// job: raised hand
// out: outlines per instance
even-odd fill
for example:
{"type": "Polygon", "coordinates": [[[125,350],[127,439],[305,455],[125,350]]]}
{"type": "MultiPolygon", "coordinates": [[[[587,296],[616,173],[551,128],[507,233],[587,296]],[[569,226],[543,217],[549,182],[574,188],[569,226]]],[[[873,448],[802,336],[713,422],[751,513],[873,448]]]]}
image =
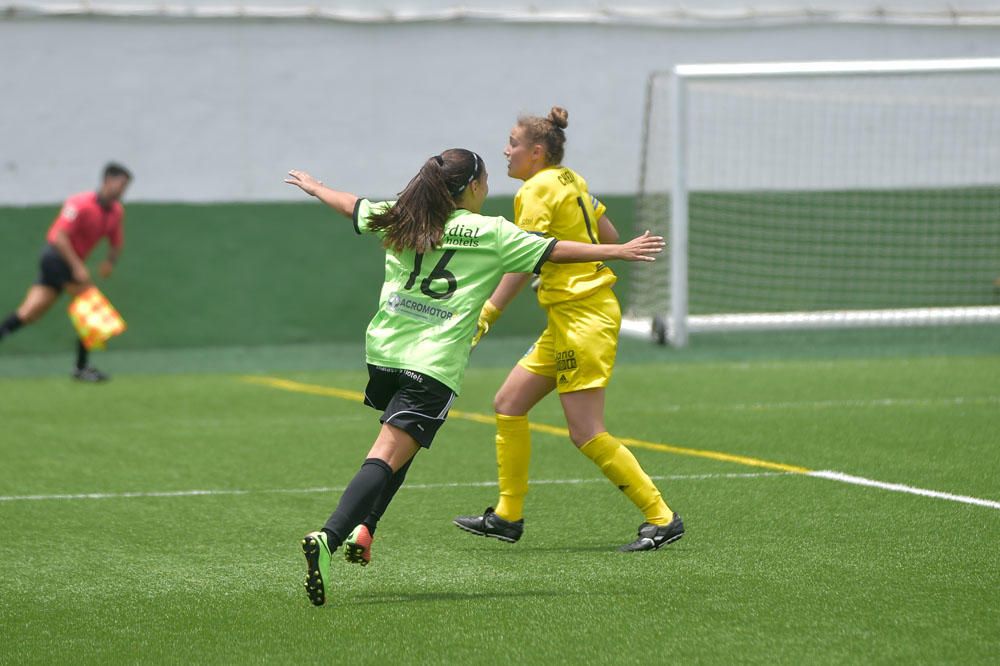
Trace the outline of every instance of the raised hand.
{"type": "Polygon", "coordinates": [[[292,169],[288,172],[288,176],[283,182],[295,185],[311,196],[315,196],[317,192],[324,184],[320,181],[304,171],[292,169]]]}

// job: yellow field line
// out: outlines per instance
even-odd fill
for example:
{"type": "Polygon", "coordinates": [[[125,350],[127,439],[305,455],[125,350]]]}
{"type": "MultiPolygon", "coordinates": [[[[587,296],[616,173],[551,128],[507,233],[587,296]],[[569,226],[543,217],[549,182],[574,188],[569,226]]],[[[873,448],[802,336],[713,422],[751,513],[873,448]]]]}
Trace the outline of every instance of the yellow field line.
{"type": "Polygon", "coordinates": [[[318,385],[308,384],[272,377],[246,376],[242,378],[246,382],[258,384],[294,392],[333,397],[354,401],[364,401],[364,393],[318,385]]]}
{"type": "MultiPolygon", "coordinates": [[[[807,468],[722,452],[684,447],[629,438],[619,437],[622,443],[632,448],[640,448],[678,455],[703,458],[784,472],[805,474],[813,471],[807,468]]],[[[364,393],[319,385],[302,383],[274,377],[246,376],[241,379],[246,382],[293,392],[337,398],[358,402],[364,401],[364,393]]],[[[495,422],[494,416],[479,413],[454,410],[449,411],[449,417],[494,426],[495,422]]],[[[569,431],[565,428],[531,422],[529,426],[532,431],[569,438],[569,431]]]]}

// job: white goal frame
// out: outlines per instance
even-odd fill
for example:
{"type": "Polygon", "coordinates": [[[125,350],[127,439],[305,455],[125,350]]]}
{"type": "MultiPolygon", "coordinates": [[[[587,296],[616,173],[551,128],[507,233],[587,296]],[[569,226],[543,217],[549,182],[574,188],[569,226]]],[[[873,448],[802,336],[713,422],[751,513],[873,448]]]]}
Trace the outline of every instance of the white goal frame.
{"type": "MultiPolygon", "coordinates": [[[[670,189],[670,311],[652,319],[624,319],[622,326],[622,334],[648,338],[650,334],[661,343],[666,342],[676,347],[686,347],[690,333],[717,332],[819,329],[1000,323],[1000,306],[915,308],[886,310],[858,310],[699,315],[688,315],[688,234],[689,224],[687,174],[688,157],[687,134],[687,90],[689,82],[713,79],[758,78],[786,78],[848,74],[872,76],[906,73],[929,74],[953,72],[1000,72],[1000,58],[971,59],[795,62],[740,64],[698,64],[676,65],[667,72],[651,72],[648,81],[646,120],[648,128],[654,78],[669,74],[670,116],[668,136],[672,173],[670,189]]],[[[644,136],[643,152],[648,150],[644,136]]]]}

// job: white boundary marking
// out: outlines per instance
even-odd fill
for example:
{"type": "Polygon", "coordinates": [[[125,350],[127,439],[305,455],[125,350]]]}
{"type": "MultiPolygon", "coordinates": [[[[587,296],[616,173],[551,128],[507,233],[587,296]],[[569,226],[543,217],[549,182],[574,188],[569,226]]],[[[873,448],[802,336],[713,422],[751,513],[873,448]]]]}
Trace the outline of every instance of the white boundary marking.
{"type": "MultiPolygon", "coordinates": [[[[1000,501],[996,501],[920,488],[903,484],[889,483],[828,470],[800,472],[719,473],[715,474],[669,475],[650,476],[652,480],[687,481],[722,479],[744,479],[786,476],[809,476],[849,484],[979,506],[1000,511],[1000,501]]],[[[39,501],[124,499],[254,495],[271,494],[306,494],[342,492],[345,487],[312,487],[314,488],[249,490],[245,489],[194,489],[190,490],[105,493],[16,495],[0,496],[0,503],[39,501]]],[[[411,484],[402,486],[402,490],[428,490],[454,488],[497,487],[496,481],[470,482],[411,484]]],[[[529,481],[533,485],[569,485],[608,482],[603,478],[572,479],[543,479],[529,481]]]]}
{"type": "MultiPolygon", "coordinates": [[[[51,501],[56,500],[88,500],[220,496],[230,496],[268,494],[303,494],[337,492],[342,492],[345,487],[313,487],[315,488],[250,490],[242,489],[196,489],[192,490],[104,493],[17,495],[0,496],[0,502],[51,501]]],[[[655,480],[699,480],[785,476],[795,474],[790,472],[762,472],[758,473],[740,473],[650,476],[655,480]]],[[[497,481],[465,482],[418,484],[404,484],[400,489],[419,490],[456,488],[497,487],[497,481]]],[[[596,483],[608,483],[605,478],[589,478],[585,479],[546,479],[529,481],[533,485],[562,485],[596,483]]]]}
{"type": "Polygon", "coordinates": [[[876,398],[865,400],[834,400],[757,403],[725,403],[713,404],[709,403],[673,404],[662,405],[662,410],[674,413],[689,410],[709,410],[718,412],[735,411],[765,411],[769,410],[863,408],[892,407],[928,407],[968,405],[977,406],[1000,404],[1000,395],[969,397],[958,396],[949,398],[876,398]]]}
{"type": "Polygon", "coordinates": [[[849,475],[834,471],[826,470],[809,472],[805,475],[855,485],[871,487],[892,491],[969,504],[1000,510],[1000,502],[972,497],[918,488],[902,484],[888,483],[856,476],[849,475]]]}

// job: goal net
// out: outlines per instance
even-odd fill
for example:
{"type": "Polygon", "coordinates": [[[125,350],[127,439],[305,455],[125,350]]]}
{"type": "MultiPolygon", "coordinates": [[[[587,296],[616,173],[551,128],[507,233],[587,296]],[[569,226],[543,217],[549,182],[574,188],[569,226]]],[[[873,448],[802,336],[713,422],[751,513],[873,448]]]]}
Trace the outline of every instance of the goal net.
{"type": "Polygon", "coordinates": [[[649,76],[636,222],[639,229],[653,228],[669,239],[668,259],[638,268],[629,275],[624,333],[648,335],[651,331],[682,347],[691,332],[1000,322],[1000,59],[975,60],[801,63],[742,65],[683,65],[649,76]]]}

